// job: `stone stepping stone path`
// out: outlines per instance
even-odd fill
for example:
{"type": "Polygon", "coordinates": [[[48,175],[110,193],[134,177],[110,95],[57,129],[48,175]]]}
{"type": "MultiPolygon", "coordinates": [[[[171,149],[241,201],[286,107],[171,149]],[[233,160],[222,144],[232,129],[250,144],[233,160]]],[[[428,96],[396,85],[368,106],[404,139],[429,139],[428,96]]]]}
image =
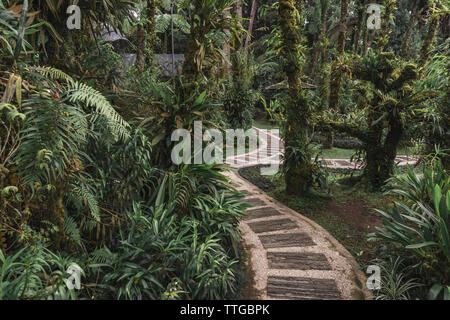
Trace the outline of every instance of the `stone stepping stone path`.
{"type": "MultiPolygon", "coordinates": [[[[338,299],[369,299],[372,295],[366,287],[366,277],[353,257],[343,246],[318,224],[271,198],[261,190],[241,177],[234,170],[225,172],[237,190],[248,193],[244,202],[252,206],[240,223],[242,241],[245,252],[246,275],[251,275],[249,281],[255,296],[243,298],[256,299],[282,299],[305,300],[338,299]]],[[[226,163],[235,169],[262,164],[280,163],[284,149],[283,142],[276,136],[270,134],[260,139],[258,149],[245,154],[227,158],[226,163]]],[[[347,159],[321,159],[328,168],[362,168],[364,164],[352,162],[347,159]]],[[[396,160],[399,165],[415,164],[417,159],[400,155],[396,160]]],[[[262,129],[253,128],[258,131],[262,129]]]]}
{"type": "Polygon", "coordinates": [[[298,227],[292,220],[284,218],[285,219],[271,220],[270,220],[269,224],[267,221],[263,221],[248,223],[248,225],[253,232],[258,234],[260,233],[264,233],[276,231],[281,231],[286,230],[297,229],[298,227]]]}
{"type": "Polygon", "coordinates": [[[340,292],[336,284],[336,282],[330,279],[320,279],[296,277],[281,277],[271,276],[268,280],[268,296],[272,298],[303,300],[321,300],[325,299],[330,300],[336,300],[341,299],[340,292]]]}
{"type": "Polygon", "coordinates": [[[248,220],[249,220],[261,218],[277,216],[281,216],[282,214],[278,211],[272,208],[268,207],[264,207],[264,208],[255,209],[251,210],[247,210],[247,212],[248,216],[243,219],[248,220]]]}
{"type": "Polygon", "coordinates": [[[241,177],[234,170],[223,173],[228,176],[237,189],[247,194],[244,202],[253,206],[246,210],[247,215],[240,222],[242,241],[246,257],[246,274],[251,275],[249,281],[257,296],[244,297],[254,299],[323,300],[352,299],[367,299],[372,296],[365,286],[366,278],[352,255],[325,230],[314,222],[267,196],[264,192],[241,177]]]}
{"type": "MultiPolygon", "coordinates": [[[[226,159],[226,163],[235,168],[241,168],[263,164],[280,163],[284,149],[284,144],[282,140],[274,135],[271,134],[270,131],[266,131],[268,134],[259,136],[259,148],[248,153],[236,156],[231,156],[226,159]],[[273,142],[277,139],[277,143],[273,142]]],[[[361,161],[350,161],[350,159],[321,159],[322,163],[329,168],[350,169],[362,169],[365,164],[361,161]]],[[[396,157],[396,163],[400,166],[412,165],[416,164],[418,159],[416,157],[408,156],[400,156],[402,155],[396,157]]],[[[252,128],[259,133],[264,132],[264,130],[254,127],[252,128]]]]}
{"type": "Polygon", "coordinates": [[[262,235],[258,237],[265,249],[274,248],[297,247],[315,246],[315,244],[309,235],[305,233],[298,232],[296,233],[274,234],[272,235],[262,235]]]}
{"type": "Polygon", "coordinates": [[[249,204],[255,207],[260,206],[264,206],[265,204],[265,202],[258,198],[247,198],[245,201],[245,203],[249,204]]]}
{"type": "Polygon", "coordinates": [[[269,263],[269,268],[274,269],[306,270],[331,270],[331,267],[328,262],[326,256],[320,253],[308,253],[286,252],[268,252],[267,256],[269,263]]]}

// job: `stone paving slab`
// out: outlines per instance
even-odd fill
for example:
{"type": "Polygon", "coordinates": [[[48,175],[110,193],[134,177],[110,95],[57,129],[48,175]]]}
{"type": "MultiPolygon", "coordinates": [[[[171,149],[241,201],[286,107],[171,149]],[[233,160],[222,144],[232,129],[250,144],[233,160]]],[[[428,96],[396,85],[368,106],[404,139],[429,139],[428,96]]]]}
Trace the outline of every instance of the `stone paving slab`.
{"type": "Polygon", "coordinates": [[[260,235],[259,238],[262,244],[265,249],[275,248],[298,247],[314,246],[315,243],[310,236],[306,233],[302,233],[297,232],[297,233],[274,234],[272,235],[260,235]]]}
{"type": "Polygon", "coordinates": [[[258,234],[259,233],[263,233],[276,231],[283,230],[289,230],[298,228],[298,227],[292,220],[285,218],[284,219],[265,221],[249,223],[248,224],[252,231],[258,234]]]}
{"type": "Polygon", "coordinates": [[[262,206],[266,206],[267,204],[265,202],[258,198],[247,198],[243,201],[246,203],[251,205],[255,207],[262,206]]]}
{"type": "Polygon", "coordinates": [[[279,252],[268,252],[267,255],[268,260],[270,269],[281,269],[304,270],[331,270],[331,267],[325,255],[321,253],[315,253],[279,252]]]}
{"type": "Polygon", "coordinates": [[[268,278],[267,285],[267,294],[269,298],[282,299],[309,300],[334,300],[341,299],[341,295],[335,281],[331,279],[302,278],[298,277],[275,277],[273,276],[268,278]]]}
{"type": "Polygon", "coordinates": [[[278,216],[282,215],[280,212],[273,208],[269,207],[262,207],[264,208],[254,209],[250,209],[245,212],[249,215],[243,219],[247,220],[250,220],[263,218],[268,217],[278,216]]]}

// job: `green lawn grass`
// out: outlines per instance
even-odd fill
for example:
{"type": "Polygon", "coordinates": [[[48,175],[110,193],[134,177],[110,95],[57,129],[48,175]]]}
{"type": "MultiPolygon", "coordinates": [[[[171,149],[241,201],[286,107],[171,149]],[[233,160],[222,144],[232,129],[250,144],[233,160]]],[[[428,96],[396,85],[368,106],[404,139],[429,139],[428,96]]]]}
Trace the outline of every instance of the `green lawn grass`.
{"type": "Polygon", "coordinates": [[[263,129],[277,129],[279,128],[278,125],[272,123],[272,122],[265,120],[254,120],[253,124],[256,128],[263,129]]]}
{"type": "Polygon", "coordinates": [[[321,150],[320,154],[320,158],[333,159],[350,159],[356,152],[356,150],[351,150],[338,148],[334,148],[332,149],[327,149],[321,150]]]}
{"type": "MultiPolygon", "coordinates": [[[[332,149],[327,149],[321,150],[320,158],[331,159],[350,159],[356,152],[356,150],[348,149],[334,148],[332,149]]],[[[404,148],[399,150],[397,154],[400,155],[406,155],[410,156],[414,155],[414,153],[412,149],[408,148],[404,148]]]]}

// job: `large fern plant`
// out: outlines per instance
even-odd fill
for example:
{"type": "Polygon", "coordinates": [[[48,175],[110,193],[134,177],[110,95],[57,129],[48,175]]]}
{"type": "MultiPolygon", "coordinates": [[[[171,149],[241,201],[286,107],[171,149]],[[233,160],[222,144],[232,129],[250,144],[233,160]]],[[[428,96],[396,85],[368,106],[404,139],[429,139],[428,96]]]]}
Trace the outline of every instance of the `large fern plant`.
{"type": "Polygon", "coordinates": [[[23,121],[19,127],[17,146],[6,166],[20,179],[14,187],[18,197],[25,200],[26,212],[30,212],[30,204],[37,199],[46,203],[42,208],[47,212],[41,218],[48,220],[57,228],[55,243],[58,246],[67,227],[64,223],[65,205],[64,200],[67,193],[80,200],[95,220],[100,220],[98,205],[92,188],[85,187],[86,171],[83,169],[93,161],[86,152],[88,140],[99,138],[97,133],[102,132],[102,139],[110,144],[120,141],[124,142],[129,139],[129,126],[101,93],[85,84],[76,81],[66,74],[58,70],[46,67],[29,67],[23,71],[23,78],[27,80],[27,96],[22,105],[16,109],[9,107],[14,114],[18,114],[23,121]]]}

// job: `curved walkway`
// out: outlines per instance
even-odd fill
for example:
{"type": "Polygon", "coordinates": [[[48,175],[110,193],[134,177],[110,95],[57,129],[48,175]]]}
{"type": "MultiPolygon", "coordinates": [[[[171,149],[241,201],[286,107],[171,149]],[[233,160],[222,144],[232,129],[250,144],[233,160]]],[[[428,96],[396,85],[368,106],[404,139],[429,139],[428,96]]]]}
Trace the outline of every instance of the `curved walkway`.
{"type": "MultiPolygon", "coordinates": [[[[253,275],[250,284],[256,293],[250,298],[259,299],[293,299],[297,300],[338,299],[367,299],[371,297],[371,293],[366,287],[366,278],[355,259],[340,243],[318,224],[270,197],[261,190],[241,177],[235,171],[231,170],[225,173],[231,180],[234,186],[240,191],[247,193],[246,202],[254,206],[247,210],[248,216],[241,221],[242,239],[247,258],[246,262],[247,274],[253,275]]],[[[275,135],[269,134],[260,138],[260,147],[256,150],[243,155],[227,158],[227,163],[234,168],[239,168],[261,164],[280,163],[281,155],[284,149],[281,140],[275,135]]],[[[330,159],[324,161],[327,166],[337,168],[351,168],[362,166],[343,159],[330,159]]],[[[398,158],[400,164],[414,163],[414,159],[398,158]]],[[[255,129],[260,132],[265,130],[255,129]]]]}
{"type": "MultiPolygon", "coordinates": [[[[270,130],[265,130],[254,127],[252,128],[257,131],[259,135],[259,148],[246,154],[226,158],[226,162],[235,168],[240,168],[262,164],[281,163],[281,157],[284,152],[284,145],[281,139],[277,136],[271,133],[270,130]]],[[[350,159],[320,159],[324,165],[330,168],[355,169],[359,169],[363,168],[364,164],[362,161],[350,161],[350,159]]],[[[417,158],[409,156],[397,156],[396,161],[397,165],[402,166],[409,165],[413,165],[417,162],[417,158]]]]}
{"type": "Polygon", "coordinates": [[[247,279],[256,293],[251,298],[261,300],[274,299],[316,300],[321,299],[368,299],[371,295],[365,285],[366,279],[357,262],[347,250],[324,229],[314,222],[268,196],[261,190],[240,177],[236,172],[229,171],[225,174],[230,177],[234,186],[239,190],[247,193],[246,202],[254,206],[247,210],[248,216],[243,219],[240,224],[243,244],[246,255],[246,262],[247,274],[253,275],[253,279],[247,279]]]}

